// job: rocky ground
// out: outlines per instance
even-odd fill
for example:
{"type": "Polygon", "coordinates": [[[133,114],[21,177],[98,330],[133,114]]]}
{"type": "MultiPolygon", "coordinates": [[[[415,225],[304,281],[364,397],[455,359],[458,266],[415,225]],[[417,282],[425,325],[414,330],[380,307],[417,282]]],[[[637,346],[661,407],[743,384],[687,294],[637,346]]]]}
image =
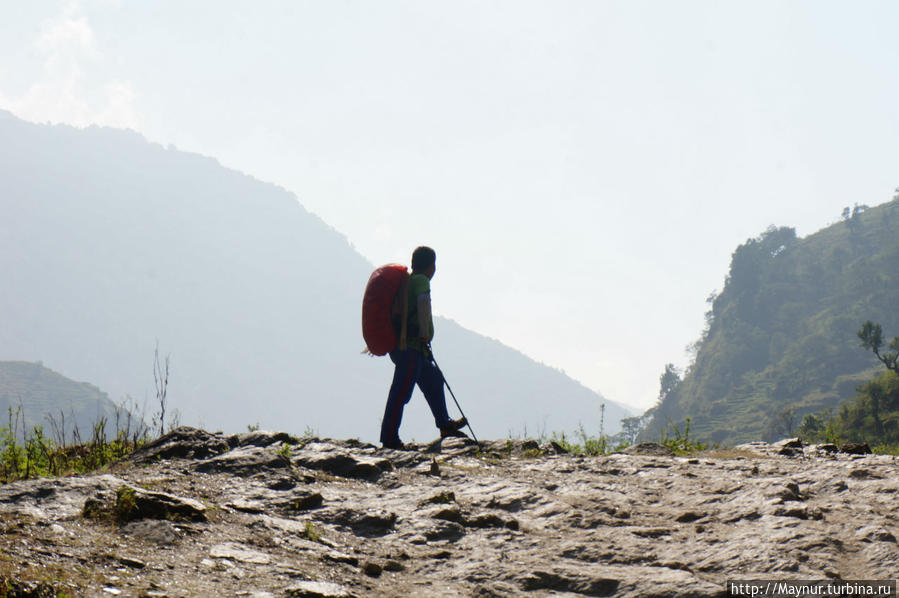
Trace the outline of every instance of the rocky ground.
{"type": "Polygon", "coordinates": [[[639,447],[630,453],[595,457],[566,455],[531,441],[495,441],[476,446],[464,439],[451,439],[406,451],[385,450],[357,442],[312,439],[262,432],[225,436],[181,427],[104,474],[20,482],[0,485],[0,596],[411,596],[725,596],[728,579],[895,579],[899,570],[899,479],[895,457],[843,454],[830,447],[747,445],[731,451],[686,458],[666,454],[662,447],[639,447]]]}

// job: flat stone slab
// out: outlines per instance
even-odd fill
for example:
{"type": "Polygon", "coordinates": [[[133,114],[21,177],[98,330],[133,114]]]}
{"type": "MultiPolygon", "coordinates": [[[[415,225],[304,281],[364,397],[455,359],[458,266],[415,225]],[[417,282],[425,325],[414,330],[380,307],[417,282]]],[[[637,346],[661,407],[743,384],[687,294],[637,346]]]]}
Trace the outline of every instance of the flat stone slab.
{"type": "Polygon", "coordinates": [[[215,545],[210,548],[209,555],[214,558],[218,558],[227,559],[239,562],[260,565],[265,565],[271,562],[271,557],[265,553],[234,542],[228,542],[215,545]]]}

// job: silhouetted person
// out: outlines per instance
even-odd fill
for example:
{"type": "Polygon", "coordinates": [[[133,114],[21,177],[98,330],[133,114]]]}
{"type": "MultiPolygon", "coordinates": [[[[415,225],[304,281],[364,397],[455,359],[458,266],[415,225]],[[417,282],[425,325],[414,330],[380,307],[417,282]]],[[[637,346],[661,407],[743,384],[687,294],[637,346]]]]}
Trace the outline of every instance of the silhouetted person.
{"type": "MultiPolygon", "coordinates": [[[[448,414],[445,399],[443,378],[431,359],[430,343],[434,335],[430,296],[430,282],[436,271],[436,254],[433,249],[423,246],[415,249],[412,256],[412,273],[408,281],[408,289],[405,339],[399,338],[398,348],[388,354],[395,365],[395,369],[382,422],[380,440],[385,448],[404,448],[398,434],[405,404],[410,401],[416,383],[422,391],[435,419],[435,425],[440,429],[441,437],[466,435],[460,431],[467,423],[464,419],[452,420],[448,414]]],[[[399,330],[401,327],[403,314],[400,314],[399,330]]]]}

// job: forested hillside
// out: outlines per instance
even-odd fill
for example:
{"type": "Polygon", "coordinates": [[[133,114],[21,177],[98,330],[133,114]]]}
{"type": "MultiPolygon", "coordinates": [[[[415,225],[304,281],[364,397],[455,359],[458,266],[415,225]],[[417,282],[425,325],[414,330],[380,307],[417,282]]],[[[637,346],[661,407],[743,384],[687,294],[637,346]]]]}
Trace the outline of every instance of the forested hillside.
{"type": "Polygon", "coordinates": [[[671,386],[650,414],[651,420],[642,437],[654,439],[677,426],[682,431],[689,417],[691,435],[714,442],[729,443],[785,436],[792,433],[805,414],[836,406],[855,395],[856,388],[878,371],[878,362],[870,352],[860,348],[857,332],[866,319],[881,323],[886,332],[899,329],[899,198],[874,208],[859,206],[844,211],[841,221],[801,240],[793,228],[772,228],[736,248],[722,293],[710,297],[707,325],[695,347],[695,360],[682,379],[671,386]]]}

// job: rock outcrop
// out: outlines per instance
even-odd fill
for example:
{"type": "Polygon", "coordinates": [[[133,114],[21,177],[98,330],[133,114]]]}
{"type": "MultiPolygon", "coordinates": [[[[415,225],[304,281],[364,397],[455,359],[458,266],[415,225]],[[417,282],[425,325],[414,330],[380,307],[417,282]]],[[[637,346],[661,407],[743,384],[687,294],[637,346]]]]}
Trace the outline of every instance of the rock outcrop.
{"type": "Polygon", "coordinates": [[[514,596],[725,596],[728,579],[890,579],[896,577],[899,479],[895,457],[844,453],[816,447],[753,445],[683,459],[648,446],[633,453],[584,458],[522,441],[485,442],[479,448],[466,439],[449,439],[405,451],[385,450],[359,442],[298,438],[261,432],[229,437],[181,428],[101,475],[23,481],[0,486],[0,577],[17,595],[162,596],[514,596]]]}

